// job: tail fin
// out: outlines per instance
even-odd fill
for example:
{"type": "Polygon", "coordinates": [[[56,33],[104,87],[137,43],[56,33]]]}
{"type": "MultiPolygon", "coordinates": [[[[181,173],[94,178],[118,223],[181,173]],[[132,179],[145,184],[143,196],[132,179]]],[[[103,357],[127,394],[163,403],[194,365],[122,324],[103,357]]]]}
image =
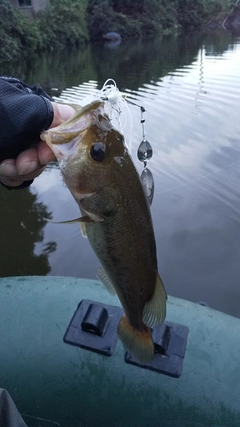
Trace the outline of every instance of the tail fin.
{"type": "Polygon", "coordinates": [[[143,331],[139,331],[132,327],[124,315],[120,320],[118,327],[118,334],[123,344],[130,353],[137,359],[141,362],[150,362],[154,357],[154,344],[152,338],[151,333],[149,328],[145,327],[143,331]]]}

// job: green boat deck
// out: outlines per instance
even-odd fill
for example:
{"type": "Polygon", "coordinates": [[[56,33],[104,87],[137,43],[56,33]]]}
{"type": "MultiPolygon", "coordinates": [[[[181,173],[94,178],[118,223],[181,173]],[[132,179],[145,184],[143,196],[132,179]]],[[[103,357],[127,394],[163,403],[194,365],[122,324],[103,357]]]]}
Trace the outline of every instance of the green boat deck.
{"type": "Polygon", "coordinates": [[[128,364],[124,360],[125,351],[119,339],[112,357],[107,357],[63,342],[63,337],[70,321],[80,301],[86,299],[116,306],[120,306],[118,298],[110,295],[99,281],[74,278],[52,277],[19,277],[0,279],[0,334],[1,340],[0,363],[0,386],[9,392],[28,426],[33,427],[61,426],[66,427],[93,427],[97,426],[112,427],[159,427],[222,426],[227,427],[240,425],[240,320],[207,307],[172,297],[168,297],[166,321],[179,323],[188,327],[189,333],[181,378],[174,378],[128,364]]]}

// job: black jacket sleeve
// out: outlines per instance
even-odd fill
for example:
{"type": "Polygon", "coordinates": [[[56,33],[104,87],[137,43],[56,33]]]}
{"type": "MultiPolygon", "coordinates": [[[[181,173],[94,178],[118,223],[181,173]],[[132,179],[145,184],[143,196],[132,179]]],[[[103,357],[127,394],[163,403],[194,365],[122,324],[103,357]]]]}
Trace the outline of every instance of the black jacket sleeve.
{"type": "MultiPolygon", "coordinates": [[[[53,121],[53,108],[50,101],[54,100],[42,89],[40,85],[32,86],[27,85],[18,79],[9,77],[0,77],[0,162],[9,158],[16,158],[19,154],[30,146],[34,142],[39,140],[41,131],[48,129],[53,121]]],[[[33,181],[28,181],[17,187],[9,187],[3,185],[9,189],[19,189],[24,188],[30,185],[33,181]]]]}
{"type": "Polygon", "coordinates": [[[35,86],[28,86],[19,80],[14,78],[0,77],[0,121],[1,125],[0,130],[0,162],[8,158],[15,158],[24,150],[29,147],[31,143],[38,140],[41,132],[49,128],[53,120],[53,110],[51,102],[51,97],[47,95],[39,85],[35,86]]]}

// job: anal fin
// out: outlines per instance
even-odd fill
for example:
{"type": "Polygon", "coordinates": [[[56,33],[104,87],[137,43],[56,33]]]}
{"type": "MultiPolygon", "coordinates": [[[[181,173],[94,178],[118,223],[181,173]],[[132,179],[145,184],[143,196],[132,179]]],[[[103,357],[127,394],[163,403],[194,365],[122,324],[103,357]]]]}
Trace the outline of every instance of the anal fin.
{"type": "Polygon", "coordinates": [[[142,319],[144,324],[151,328],[161,324],[165,320],[166,314],[166,305],[167,295],[163,284],[161,279],[159,275],[157,276],[154,293],[151,299],[148,301],[146,303],[143,310],[143,317],[142,319]]]}

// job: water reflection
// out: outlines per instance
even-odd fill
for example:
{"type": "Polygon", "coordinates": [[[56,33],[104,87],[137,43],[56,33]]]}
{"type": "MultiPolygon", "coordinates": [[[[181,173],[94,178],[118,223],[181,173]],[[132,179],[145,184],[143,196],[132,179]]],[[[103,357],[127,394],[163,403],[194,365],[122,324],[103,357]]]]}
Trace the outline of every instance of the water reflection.
{"type": "Polygon", "coordinates": [[[50,95],[59,95],[64,88],[90,80],[97,80],[97,75],[95,70],[90,46],[87,47],[73,50],[69,49],[63,52],[59,52],[55,51],[48,55],[44,55],[34,56],[34,58],[29,58],[29,61],[25,62],[13,62],[4,64],[0,64],[0,75],[9,75],[18,77],[30,84],[36,84],[38,81],[50,95]]]}
{"type": "Polygon", "coordinates": [[[0,245],[0,277],[19,275],[47,275],[51,270],[48,260],[48,255],[56,250],[56,243],[47,239],[43,245],[40,255],[35,253],[35,245],[44,241],[44,227],[46,224],[46,220],[51,218],[48,208],[43,203],[39,202],[37,194],[32,194],[28,188],[20,191],[9,191],[0,186],[0,245]]]}

